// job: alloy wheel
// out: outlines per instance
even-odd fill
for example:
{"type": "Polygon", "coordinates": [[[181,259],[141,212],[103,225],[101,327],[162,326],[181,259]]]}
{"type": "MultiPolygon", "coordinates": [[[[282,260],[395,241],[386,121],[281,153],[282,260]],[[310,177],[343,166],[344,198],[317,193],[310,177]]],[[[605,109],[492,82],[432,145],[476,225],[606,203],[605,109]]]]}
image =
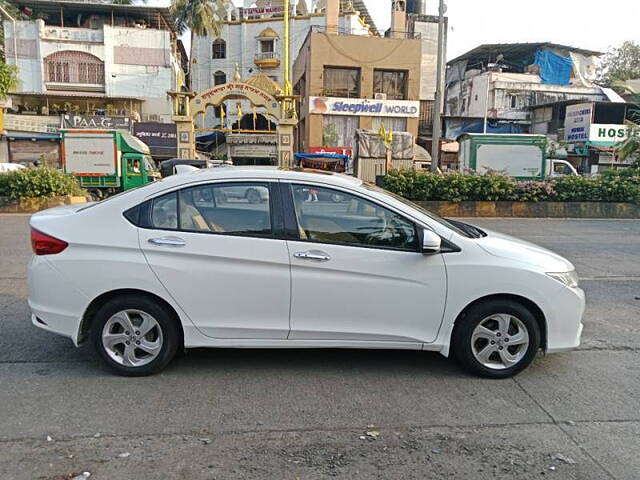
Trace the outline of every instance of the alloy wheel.
{"type": "Polygon", "coordinates": [[[103,348],[111,359],[121,365],[131,367],[139,367],[149,364],[160,354],[163,344],[163,334],[159,323],[154,317],[140,310],[128,309],[117,312],[108,319],[103,328],[101,338],[103,348]]]}
{"type": "Polygon", "coordinates": [[[529,346],[529,333],[523,322],[514,315],[503,313],[491,315],[480,321],[473,331],[471,338],[471,348],[475,359],[485,367],[497,370],[501,370],[513,367],[521,361],[526,354],[529,346]]]}

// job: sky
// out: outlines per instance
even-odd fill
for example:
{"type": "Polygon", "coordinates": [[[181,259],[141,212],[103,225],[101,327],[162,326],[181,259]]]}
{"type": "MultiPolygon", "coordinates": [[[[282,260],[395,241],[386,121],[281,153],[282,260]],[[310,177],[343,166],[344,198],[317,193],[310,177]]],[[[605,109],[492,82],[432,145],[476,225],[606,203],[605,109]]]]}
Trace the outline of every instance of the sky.
{"type": "MultiPolygon", "coordinates": [[[[446,0],[449,20],[447,59],[452,59],[484,43],[550,42],[592,50],[605,52],[612,46],[618,46],[628,39],[640,44],[640,0],[446,0]]],[[[390,24],[390,0],[364,0],[380,31],[384,31],[390,24]]],[[[438,0],[427,0],[427,13],[437,15],[438,0]]]]}

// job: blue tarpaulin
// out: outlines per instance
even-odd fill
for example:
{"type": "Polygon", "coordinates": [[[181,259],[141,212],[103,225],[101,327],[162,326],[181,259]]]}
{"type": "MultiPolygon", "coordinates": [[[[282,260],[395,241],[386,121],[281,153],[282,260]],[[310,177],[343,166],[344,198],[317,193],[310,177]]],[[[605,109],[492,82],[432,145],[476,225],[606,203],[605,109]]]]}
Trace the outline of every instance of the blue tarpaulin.
{"type": "Polygon", "coordinates": [[[536,54],[534,62],[540,67],[540,76],[543,84],[566,85],[570,83],[571,74],[573,69],[573,62],[571,58],[566,58],[556,54],[548,49],[543,50],[539,50],[536,54]]]}

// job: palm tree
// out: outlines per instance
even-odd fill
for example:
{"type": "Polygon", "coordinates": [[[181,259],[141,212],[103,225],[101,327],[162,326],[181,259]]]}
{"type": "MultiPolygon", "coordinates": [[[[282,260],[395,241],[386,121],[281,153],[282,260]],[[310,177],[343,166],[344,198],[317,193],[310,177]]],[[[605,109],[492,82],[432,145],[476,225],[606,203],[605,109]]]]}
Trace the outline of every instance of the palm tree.
{"type": "Polygon", "coordinates": [[[218,36],[220,33],[220,27],[222,19],[220,12],[224,11],[225,0],[172,0],[171,10],[177,31],[182,35],[189,29],[191,34],[191,52],[189,65],[191,65],[193,55],[194,36],[218,36]]]}

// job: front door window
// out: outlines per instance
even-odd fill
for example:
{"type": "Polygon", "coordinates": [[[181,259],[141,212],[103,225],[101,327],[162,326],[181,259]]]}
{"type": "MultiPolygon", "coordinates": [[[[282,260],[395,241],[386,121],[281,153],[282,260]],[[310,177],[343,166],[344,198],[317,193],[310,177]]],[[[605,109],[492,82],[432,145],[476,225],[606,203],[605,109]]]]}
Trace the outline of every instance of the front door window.
{"type": "Polygon", "coordinates": [[[367,247],[373,247],[417,252],[418,238],[416,227],[412,222],[393,212],[361,197],[322,187],[306,185],[293,185],[294,202],[301,239],[312,242],[367,247]]]}

